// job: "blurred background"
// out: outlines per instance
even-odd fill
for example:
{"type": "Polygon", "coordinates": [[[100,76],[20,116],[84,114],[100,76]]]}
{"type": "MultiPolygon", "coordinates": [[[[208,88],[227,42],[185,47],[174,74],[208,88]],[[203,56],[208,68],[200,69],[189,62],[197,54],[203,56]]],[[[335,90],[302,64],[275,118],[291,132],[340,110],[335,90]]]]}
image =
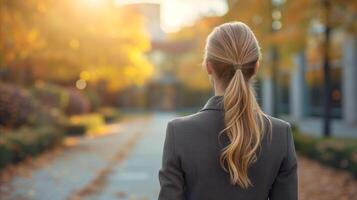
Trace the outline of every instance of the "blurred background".
{"type": "Polygon", "coordinates": [[[262,49],[261,67],[254,83],[259,103],[266,113],[289,121],[293,126],[296,148],[299,155],[300,199],[349,199],[357,199],[357,2],[352,0],[62,0],[0,0],[0,199],[157,199],[158,187],[157,172],[161,164],[162,146],[165,134],[166,123],[173,118],[197,112],[214,93],[201,64],[206,37],[214,27],[225,22],[239,20],[249,25],[257,37],[262,49]]]}

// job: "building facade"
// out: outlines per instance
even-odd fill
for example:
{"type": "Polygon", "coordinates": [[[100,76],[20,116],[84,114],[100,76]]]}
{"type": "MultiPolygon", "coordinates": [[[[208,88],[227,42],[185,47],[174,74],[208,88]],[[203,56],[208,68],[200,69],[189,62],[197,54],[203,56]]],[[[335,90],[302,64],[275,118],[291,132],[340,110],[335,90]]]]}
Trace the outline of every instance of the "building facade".
{"type": "MultiPolygon", "coordinates": [[[[286,119],[297,125],[302,132],[317,135],[322,135],[323,122],[322,114],[323,116],[323,87],[322,64],[318,62],[312,63],[308,61],[306,52],[300,52],[294,56],[294,67],[289,73],[289,81],[286,90],[279,89],[279,93],[278,97],[273,97],[273,82],[271,77],[264,77],[262,81],[261,95],[262,99],[262,106],[265,112],[269,114],[273,114],[274,105],[278,107],[278,116],[286,119]]],[[[333,136],[340,137],[348,137],[357,138],[357,41],[356,37],[347,33],[338,35],[341,42],[340,49],[335,49],[340,52],[341,56],[336,59],[332,59],[331,66],[331,80],[332,91],[331,98],[332,102],[331,113],[332,118],[331,123],[331,132],[333,136]]]]}

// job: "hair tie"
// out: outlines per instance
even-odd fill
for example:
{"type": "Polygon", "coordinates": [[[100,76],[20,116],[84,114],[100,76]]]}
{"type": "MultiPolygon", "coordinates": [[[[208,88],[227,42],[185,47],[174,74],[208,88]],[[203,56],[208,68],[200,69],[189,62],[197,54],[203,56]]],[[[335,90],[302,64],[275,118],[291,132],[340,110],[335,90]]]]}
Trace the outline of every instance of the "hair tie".
{"type": "Polygon", "coordinates": [[[243,66],[244,65],[238,64],[233,64],[234,69],[237,70],[241,70],[243,66]]]}

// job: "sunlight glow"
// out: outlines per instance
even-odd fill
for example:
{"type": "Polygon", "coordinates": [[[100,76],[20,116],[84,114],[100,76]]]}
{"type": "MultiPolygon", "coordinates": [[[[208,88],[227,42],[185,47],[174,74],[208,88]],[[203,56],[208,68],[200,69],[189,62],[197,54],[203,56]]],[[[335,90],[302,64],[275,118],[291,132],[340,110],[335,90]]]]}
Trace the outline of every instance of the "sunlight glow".
{"type": "Polygon", "coordinates": [[[86,3],[91,6],[96,7],[103,5],[104,1],[105,0],[84,0],[85,2],[86,3]]]}
{"type": "Polygon", "coordinates": [[[193,24],[196,20],[202,16],[206,15],[222,15],[226,13],[228,9],[226,2],[223,0],[165,0],[162,4],[162,28],[167,32],[172,32],[177,31],[183,26],[188,26],[193,24]]]}
{"type": "Polygon", "coordinates": [[[165,32],[173,32],[179,30],[181,27],[191,25],[201,16],[206,15],[222,15],[226,13],[228,9],[227,4],[225,0],[114,0],[117,5],[129,4],[134,3],[157,3],[161,4],[161,26],[165,32]]]}

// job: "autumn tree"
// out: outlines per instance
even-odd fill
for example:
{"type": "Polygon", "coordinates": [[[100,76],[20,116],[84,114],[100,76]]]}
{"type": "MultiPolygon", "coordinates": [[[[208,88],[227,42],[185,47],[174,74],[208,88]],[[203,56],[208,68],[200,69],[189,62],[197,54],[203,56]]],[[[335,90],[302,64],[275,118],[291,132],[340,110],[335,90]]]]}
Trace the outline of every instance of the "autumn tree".
{"type": "Polygon", "coordinates": [[[208,92],[211,88],[207,75],[204,70],[202,66],[205,45],[207,36],[211,32],[213,28],[221,22],[221,17],[203,17],[197,21],[194,25],[182,28],[179,32],[174,33],[170,35],[170,40],[172,41],[185,43],[190,45],[189,51],[186,51],[185,53],[175,57],[176,63],[177,63],[176,74],[179,79],[186,87],[193,90],[204,91],[208,92]]]}
{"type": "Polygon", "coordinates": [[[128,7],[115,5],[112,1],[102,1],[97,6],[89,1],[77,1],[65,0],[61,1],[49,0],[42,1],[38,0],[21,1],[17,0],[0,0],[1,10],[1,23],[0,64],[1,73],[0,77],[4,80],[31,83],[37,80],[54,82],[67,85],[73,85],[76,80],[81,79],[93,85],[101,83],[107,90],[116,91],[132,85],[142,85],[151,76],[153,67],[144,54],[150,49],[149,37],[145,29],[143,19],[139,12],[128,7]]]}
{"type": "MultiPolygon", "coordinates": [[[[335,43],[336,40],[330,39],[335,31],[342,31],[347,35],[355,35],[357,28],[357,24],[355,23],[357,10],[357,5],[355,1],[347,0],[332,0],[296,1],[290,0],[285,3],[283,12],[284,20],[284,26],[281,32],[274,38],[275,42],[280,44],[281,49],[285,52],[285,58],[294,53],[307,54],[309,62],[322,63],[322,69],[318,79],[323,87],[323,101],[321,102],[324,106],[323,112],[324,124],[324,136],[330,136],[331,100],[331,68],[330,70],[331,60],[338,59],[341,55],[341,44],[335,43]]],[[[308,83],[315,81],[316,77],[311,75],[307,77],[308,83]]]]}

